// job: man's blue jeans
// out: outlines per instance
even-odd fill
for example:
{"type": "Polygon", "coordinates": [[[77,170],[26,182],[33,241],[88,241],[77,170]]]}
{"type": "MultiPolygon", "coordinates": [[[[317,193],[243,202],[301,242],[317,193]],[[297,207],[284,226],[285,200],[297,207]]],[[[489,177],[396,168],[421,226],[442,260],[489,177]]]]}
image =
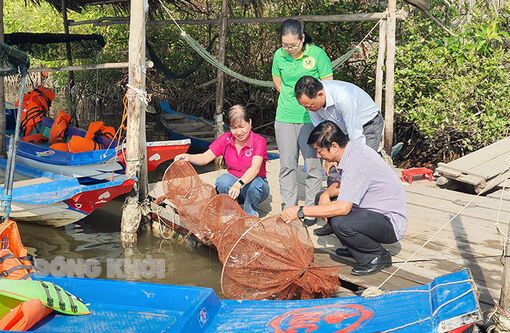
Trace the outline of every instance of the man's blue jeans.
{"type": "MultiPolygon", "coordinates": [[[[268,197],[269,193],[269,187],[266,177],[262,178],[257,175],[252,181],[241,188],[240,194],[237,200],[240,204],[244,202],[244,211],[250,215],[259,217],[258,208],[259,203],[268,197]]],[[[223,193],[227,194],[230,188],[239,178],[229,173],[225,173],[218,177],[216,181],[216,189],[219,194],[223,193]]]]}

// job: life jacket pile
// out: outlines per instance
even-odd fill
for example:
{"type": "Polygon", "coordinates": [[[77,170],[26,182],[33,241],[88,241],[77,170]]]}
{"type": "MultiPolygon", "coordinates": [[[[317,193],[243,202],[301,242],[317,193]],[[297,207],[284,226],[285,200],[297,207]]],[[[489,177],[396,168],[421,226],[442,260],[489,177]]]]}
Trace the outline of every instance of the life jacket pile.
{"type": "MultiPolygon", "coordinates": [[[[21,129],[25,136],[30,136],[35,127],[36,124],[41,121],[41,117],[47,114],[53,100],[54,100],[55,96],[52,90],[43,86],[38,86],[28,93],[24,95],[22,108],[21,129]]],[[[19,99],[15,105],[19,106],[19,99]]]]}
{"type": "Polygon", "coordinates": [[[108,138],[113,140],[115,134],[115,130],[113,127],[105,126],[102,121],[97,121],[90,124],[85,137],[78,136],[76,135],[72,136],[68,143],[56,142],[49,147],[52,149],[74,153],[97,150],[104,149],[104,145],[100,143],[101,136],[105,136],[108,138]]]}

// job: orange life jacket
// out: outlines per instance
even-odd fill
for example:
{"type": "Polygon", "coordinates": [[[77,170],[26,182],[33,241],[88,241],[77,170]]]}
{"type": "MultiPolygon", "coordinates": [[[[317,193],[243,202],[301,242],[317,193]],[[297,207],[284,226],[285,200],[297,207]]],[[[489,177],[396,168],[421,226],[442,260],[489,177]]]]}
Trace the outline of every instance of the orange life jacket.
{"type": "Polygon", "coordinates": [[[61,143],[55,143],[48,148],[61,151],[69,152],[69,147],[67,143],[63,143],[59,142],[61,143]]]}
{"type": "Polygon", "coordinates": [[[12,309],[0,319],[0,330],[19,331],[26,331],[29,329],[47,315],[53,311],[52,309],[43,305],[40,299],[32,299],[21,303],[19,305],[12,309]]]}
{"type": "Polygon", "coordinates": [[[48,141],[48,138],[43,135],[39,133],[36,133],[19,139],[22,140],[22,141],[32,143],[34,144],[46,142],[48,141]]]}
{"type": "Polygon", "coordinates": [[[0,277],[13,280],[24,279],[29,279],[34,271],[34,265],[32,256],[28,254],[28,252],[21,242],[19,232],[16,224],[13,220],[9,220],[0,224],[0,239],[1,243],[0,256],[0,277]]]}
{"type": "Polygon", "coordinates": [[[115,136],[115,130],[113,127],[105,126],[104,125],[103,121],[98,121],[90,123],[89,127],[85,136],[86,139],[96,139],[98,136],[103,135],[107,137],[112,140],[115,136]]]}
{"type": "Polygon", "coordinates": [[[70,152],[74,153],[104,149],[104,147],[92,139],[88,139],[80,136],[75,135],[74,137],[73,135],[67,145],[70,152]]]}
{"type": "MultiPolygon", "coordinates": [[[[41,121],[41,117],[47,113],[55,96],[52,90],[46,88],[42,86],[38,86],[28,93],[24,95],[22,109],[21,128],[23,132],[26,136],[30,135],[35,127],[35,124],[41,121]]],[[[18,100],[15,105],[18,106],[20,100],[18,100]]]]}
{"type": "Polygon", "coordinates": [[[61,110],[60,110],[56,118],[55,119],[50,132],[49,140],[50,144],[55,144],[53,143],[61,142],[64,136],[65,130],[66,132],[67,127],[71,120],[71,116],[65,112],[61,110]]]}

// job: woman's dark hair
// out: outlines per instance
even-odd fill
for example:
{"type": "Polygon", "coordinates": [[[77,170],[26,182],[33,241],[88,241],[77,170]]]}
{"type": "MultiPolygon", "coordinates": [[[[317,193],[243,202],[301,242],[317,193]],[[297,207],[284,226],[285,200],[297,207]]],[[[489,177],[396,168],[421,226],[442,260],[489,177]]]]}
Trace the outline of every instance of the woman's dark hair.
{"type": "Polygon", "coordinates": [[[304,95],[311,99],[315,98],[320,91],[324,89],[323,84],[317,79],[311,76],[302,76],[297,82],[294,89],[295,97],[298,99],[304,95]]]}
{"type": "Polygon", "coordinates": [[[225,123],[226,123],[228,127],[240,120],[245,120],[243,121],[249,122],[251,119],[250,115],[242,105],[237,104],[231,107],[228,112],[225,123]]]}
{"type": "Polygon", "coordinates": [[[286,19],[282,24],[280,30],[280,36],[290,35],[289,34],[298,36],[301,39],[304,34],[305,38],[303,45],[303,49],[304,48],[306,44],[313,44],[312,38],[307,34],[305,32],[303,23],[297,20],[293,19],[286,19]]]}
{"type": "Polygon", "coordinates": [[[344,148],[349,140],[347,135],[343,133],[341,129],[332,121],[324,121],[314,128],[311,133],[308,139],[307,143],[310,145],[317,144],[318,147],[323,148],[330,149],[334,141],[342,148],[344,148]]]}

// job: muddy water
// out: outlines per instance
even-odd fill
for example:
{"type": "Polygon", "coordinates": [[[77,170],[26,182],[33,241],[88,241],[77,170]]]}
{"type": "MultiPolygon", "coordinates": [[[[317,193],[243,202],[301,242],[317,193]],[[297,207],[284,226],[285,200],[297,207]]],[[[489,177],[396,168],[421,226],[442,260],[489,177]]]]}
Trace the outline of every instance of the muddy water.
{"type": "MultiPolygon", "coordinates": [[[[61,228],[54,228],[25,223],[18,223],[23,243],[36,258],[42,272],[46,274],[115,279],[207,287],[213,288],[221,298],[220,280],[221,268],[216,252],[206,247],[196,248],[181,240],[157,238],[150,233],[140,234],[137,246],[133,251],[125,252],[120,243],[120,229],[123,198],[117,198],[81,221],[61,228]]],[[[150,175],[150,182],[159,180],[168,164],[161,166],[150,175]]]]}

